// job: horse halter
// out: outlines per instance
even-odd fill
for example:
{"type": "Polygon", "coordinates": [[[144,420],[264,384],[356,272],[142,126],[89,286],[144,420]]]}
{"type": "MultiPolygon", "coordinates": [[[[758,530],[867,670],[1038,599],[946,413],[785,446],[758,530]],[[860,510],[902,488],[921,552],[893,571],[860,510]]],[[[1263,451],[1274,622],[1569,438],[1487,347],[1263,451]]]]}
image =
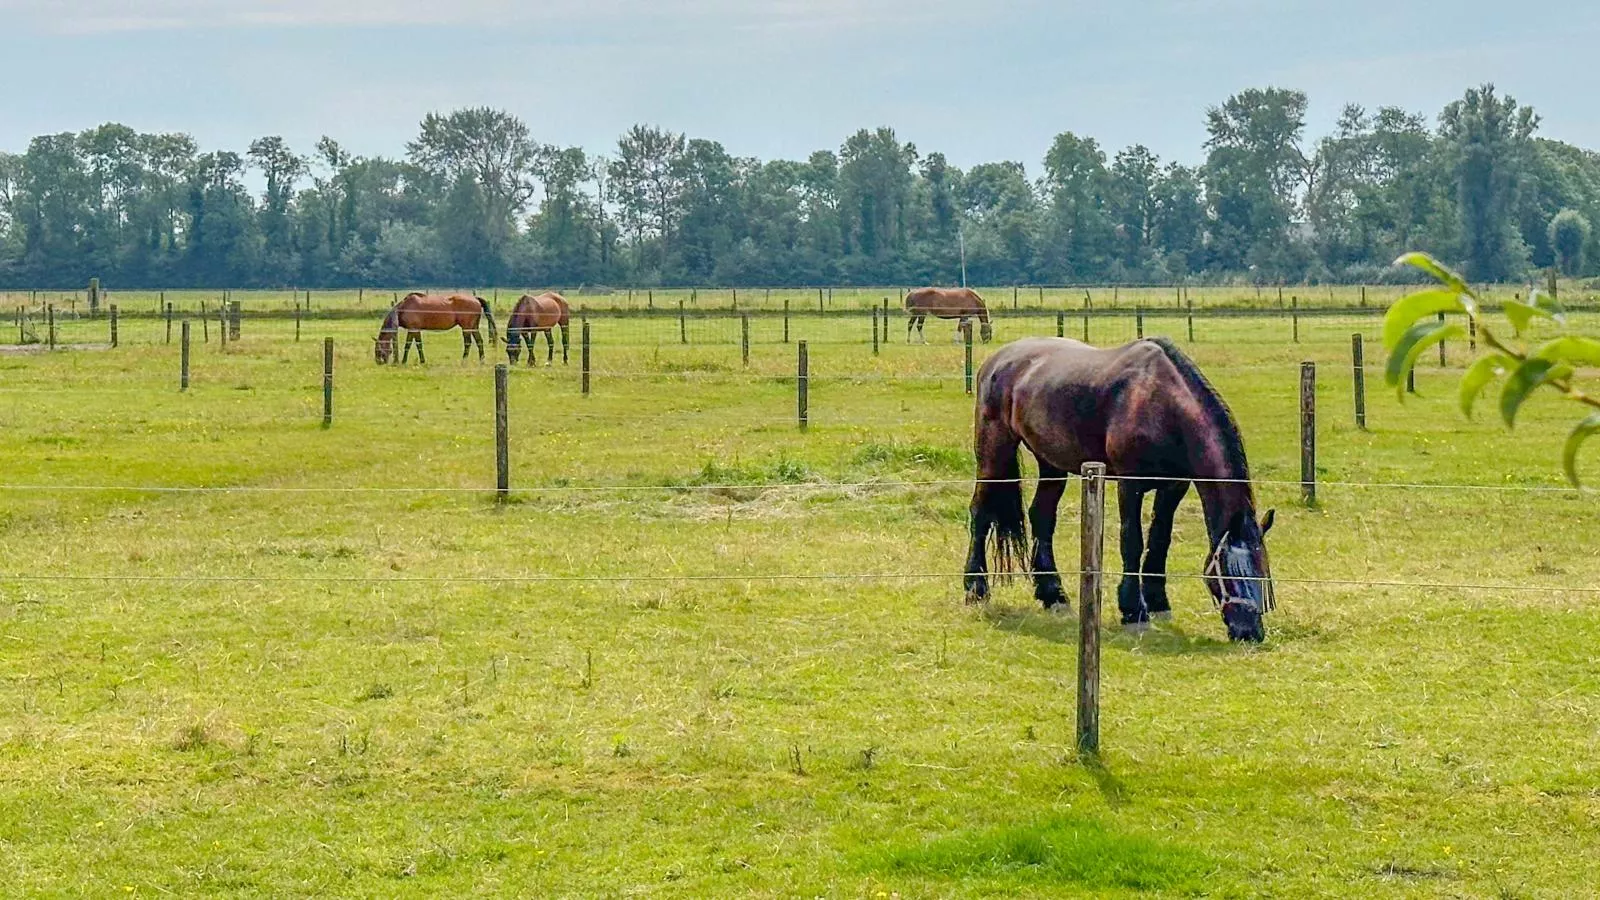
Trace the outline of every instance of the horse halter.
{"type": "Polygon", "coordinates": [[[1236,604],[1245,604],[1263,614],[1275,608],[1275,592],[1270,576],[1239,576],[1229,572],[1225,555],[1232,532],[1224,532],[1207,561],[1203,571],[1203,579],[1215,582],[1218,588],[1213,601],[1215,606],[1220,608],[1236,604]],[[1261,585],[1261,600],[1257,600],[1244,588],[1248,582],[1255,582],[1261,585]]]}

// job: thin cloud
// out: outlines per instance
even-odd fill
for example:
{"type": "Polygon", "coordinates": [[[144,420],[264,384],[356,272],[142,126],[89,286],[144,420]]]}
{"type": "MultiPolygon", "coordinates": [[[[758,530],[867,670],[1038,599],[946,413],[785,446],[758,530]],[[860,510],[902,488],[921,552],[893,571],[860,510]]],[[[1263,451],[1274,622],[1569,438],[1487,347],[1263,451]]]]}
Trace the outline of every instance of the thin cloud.
{"type": "Polygon", "coordinates": [[[536,4],[504,0],[340,0],[141,0],[0,0],[0,18],[34,30],[70,34],[217,29],[340,27],[447,26],[498,28],[569,22],[670,23],[709,23],[742,29],[770,30],[848,28],[911,20],[924,21],[973,12],[972,6],[951,0],[781,0],[761,4],[734,0],[696,0],[664,6],[651,0],[545,0],[536,4]]]}

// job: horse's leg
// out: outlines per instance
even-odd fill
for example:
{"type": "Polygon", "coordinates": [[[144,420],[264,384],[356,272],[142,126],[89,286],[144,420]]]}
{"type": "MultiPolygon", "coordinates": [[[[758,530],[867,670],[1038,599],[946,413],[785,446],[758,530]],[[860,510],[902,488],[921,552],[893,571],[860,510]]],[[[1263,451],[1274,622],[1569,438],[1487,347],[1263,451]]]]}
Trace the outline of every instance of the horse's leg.
{"type": "Polygon", "coordinates": [[[412,343],[412,336],[409,331],[406,335],[404,344],[403,353],[400,362],[404,364],[408,363],[410,350],[412,343]]]}
{"type": "Polygon", "coordinates": [[[1033,531],[1034,544],[1032,558],[1036,598],[1048,609],[1065,602],[1066,598],[1053,551],[1053,534],[1055,529],[1059,504],[1064,492],[1068,473],[1039,460],[1040,480],[1029,511],[1029,521],[1033,531]]]}
{"type": "Polygon", "coordinates": [[[964,331],[968,326],[968,320],[964,316],[958,319],[954,335],[952,339],[953,343],[961,343],[964,331]]]}
{"type": "Polygon", "coordinates": [[[1004,571],[1013,556],[1020,558],[1025,527],[1017,455],[1020,442],[1000,416],[997,404],[989,404],[989,408],[981,408],[975,448],[977,460],[976,484],[970,507],[970,548],[964,571],[966,601],[970,604],[985,602],[990,592],[987,574],[986,545],[991,529],[997,532],[997,567],[1004,571]]]}
{"type": "Polygon", "coordinates": [[[486,354],[485,344],[480,330],[474,329],[472,336],[478,350],[480,363],[484,361],[486,354]]]}
{"type": "Polygon", "coordinates": [[[906,343],[910,344],[912,341],[912,335],[916,324],[917,318],[914,314],[908,314],[906,343]]]}
{"type": "Polygon", "coordinates": [[[419,361],[419,365],[425,364],[425,358],[423,346],[423,340],[420,331],[415,332],[415,338],[419,361]]]}
{"type": "Polygon", "coordinates": [[[554,327],[545,331],[547,346],[547,363],[553,368],[554,344],[554,327]]]}
{"type": "Polygon", "coordinates": [[[1128,481],[1119,481],[1118,486],[1121,527],[1121,555],[1124,574],[1119,584],[1118,601],[1122,624],[1139,629],[1147,626],[1149,615],[1141,590],[1139,571],[1143,543],[1142,512],[1143,500],[1146,489],[1128,481]]]}
{"type": "Polygon", "coordinates": [[[1143,571],[1142,585],[1144,600],[1153,619],[1171,619],[1171,609],[1166,587],[1167,557],[1171,542],[1175,511],[1191,487],[1188,481],[1166,483],[1155,491],[1155,497],[1143,571]]]}

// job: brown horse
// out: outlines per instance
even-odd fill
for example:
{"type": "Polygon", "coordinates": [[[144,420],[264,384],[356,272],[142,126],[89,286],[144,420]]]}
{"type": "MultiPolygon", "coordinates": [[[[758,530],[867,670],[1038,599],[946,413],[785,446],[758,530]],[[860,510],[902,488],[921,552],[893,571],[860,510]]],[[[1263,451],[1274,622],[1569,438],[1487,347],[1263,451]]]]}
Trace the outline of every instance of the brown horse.
{"type": "Polygon", "coordinates": [[[910,344],[913,328],[926,344],[923,326],[928,315],[946,319],[959,319],[955,338],[960,339],[962,329],[968,326],[968,318],[976,317],[981,324],[981,340],[986,343],[992,339],[993,332],[988,310],[979,294],[968,288],[949,289],[928,287],[912,291],[906,295],[904,303],[908,315],[907,342],[910,344]]]}
{"type": "Polygon", "coordinates": [[[463,331],[463,360],[476,342],[481,362],[485,355],[483,338],[479,332],[480,319],[487,319],[491,342],[497,342],[496,325],[488,302],[482,298],[461,294],[433,295],[414,292],[407,295],[394,305],[382,324],[375,342],[375,361],[381,365],[392,360],[402,363],[408,360],[411,344],[415,342],[420,363],[425,363],[421,331],[443,331],[458,327],[463,331]],[[402,329],[407,332],[404,351],[397,356],[394,351],[395,334],[402,329]]]}
{"type": "Polygon", "coordinates": [[[549,349],[547,359],[553,365],[553,343],[552,328],[559,326],[563,344],[563,364],[568,363],[570,308],[564,297],[556,292],[546,292],[538,295],[523,295],[515,306],[508,321],[506,342],[509,362],[515,366],[520,354],[519,343],[527,343],[528,365],[534,366],[536,341],[539,334],[544,333],[549,349]]]}
{"type": "Polygon", "coordinates": [[[1231,640],[1264,640],[1263,614],[1275,605],[1264,538],[1274,519],[1271,509],[1258,524],[1243,442],[1230,410],[1191,360],[1166,339],[1140,340],[1114,349],[1099,349],[1065,338],[1028,338],[1000,348],[980,369],[976,405],[975,446],[978,480],[971,504],[971,543],[965,578],[968,602],[982,602],[988,595],[985,548],[994,531],[998,572],[1021,565],[1026,539],[1017,449],[1024,444],[1037,459],[1041,477],[1028,516],[1035,534],[1031,560],[1036,596],[1047,609],[1065,600],[1052,545],[1058,505],[1068,476],[1087,462],[1103,462],[1118,481],[1123,572],[1117,597],[1123,624],[1136,631],[1146,628],[1151,617],[1171,617],[1165,575],[1175,510],[1194,482],[1201,500],[1210,547],[1203,577],[1223,615],[1231,640]],[[1143,497],[1155,493],[1148,545],[1141,568],[1143,497]]]}

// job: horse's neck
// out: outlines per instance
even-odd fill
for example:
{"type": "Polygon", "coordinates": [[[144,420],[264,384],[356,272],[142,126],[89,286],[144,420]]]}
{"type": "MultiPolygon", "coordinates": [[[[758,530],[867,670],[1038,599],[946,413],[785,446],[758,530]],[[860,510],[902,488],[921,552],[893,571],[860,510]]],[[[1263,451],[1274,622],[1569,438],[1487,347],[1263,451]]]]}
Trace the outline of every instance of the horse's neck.
{"type": "Polygon", "coordinates": [[[1212,545],[1218,541],[1227,526],[1241,511],[1253,517],[1255,504],[1247,472],[1229,457],[1216,431],[1217,426],[1204,413],[1203,407],[1196,403],[1186,416],[1187,432],[1185,444],[1188,449],[1190,469],[1203,507],[1208,532],[1212,545]]]}

